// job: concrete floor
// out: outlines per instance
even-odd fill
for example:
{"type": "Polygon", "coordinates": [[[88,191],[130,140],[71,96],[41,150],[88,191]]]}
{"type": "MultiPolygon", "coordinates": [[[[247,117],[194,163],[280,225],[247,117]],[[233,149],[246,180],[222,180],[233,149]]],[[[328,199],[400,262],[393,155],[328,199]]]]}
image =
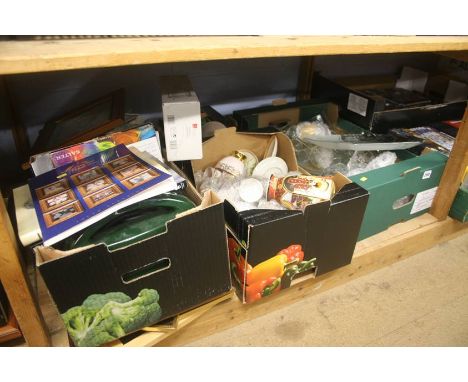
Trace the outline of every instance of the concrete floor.
{"type": "Polygon", "coordinates": [[[189,346],[468,346],[468,234],[459,237],[385,268],[318,295],[311,296],[302,301],[240,325],[189,344],[189,346]]]}

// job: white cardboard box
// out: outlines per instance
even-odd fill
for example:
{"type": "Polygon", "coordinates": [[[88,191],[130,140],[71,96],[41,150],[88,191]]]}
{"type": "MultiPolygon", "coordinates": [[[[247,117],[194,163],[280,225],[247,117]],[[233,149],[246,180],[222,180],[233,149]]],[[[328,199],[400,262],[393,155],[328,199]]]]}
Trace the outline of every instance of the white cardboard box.
{"type": "Polygon", "coordinates": [[[201,159],[203,155],[202,146],[202,141],[200,103],[196,94],[194,91],[188,78],[183,76],[161,77],[162,110],[163,112],[164,130],[166,149],[166,156],[168,161],[173,161],[201,159]]]}

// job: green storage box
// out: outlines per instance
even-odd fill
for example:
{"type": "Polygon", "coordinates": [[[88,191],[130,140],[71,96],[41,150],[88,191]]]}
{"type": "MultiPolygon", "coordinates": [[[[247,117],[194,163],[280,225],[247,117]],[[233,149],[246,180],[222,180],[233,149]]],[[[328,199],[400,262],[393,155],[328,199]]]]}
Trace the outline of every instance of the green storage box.
{"type": "Polygon", "coordinates": [[[349,178],[364,188],[369,192],[369,200],[359,235],[358,241],[385,230],[391,225],[414,218],[428,211],[430,208],[447,160],[446,156],[438,152],[430,152],[417,157],[409,152],[403,150],[397,153],[400,161],[392,165],[353,176],[349,178]]]}
{"type": "Polygon", "coordinates": [[[460,188],[456,195],[453,203],[449,213],[449,216],[464,223],[468,221],[468,191],[460,188]]]}
{"type": "MultiPolygon", "coordinates": [[[[448,157],[437,151],[428,151],[419,156],[407,150],[396,150],[398,160],[395,164],[349,177],[349,179],[369,191],[369,198],[358,238],[359,241],[383,231],[394,224],[412,219],[425,213],[430,209],[448,157]]],[[[339,118],[336,124],[348,133],[358,133],[364,131],[360,127],[349,121],[339,118]]]]}

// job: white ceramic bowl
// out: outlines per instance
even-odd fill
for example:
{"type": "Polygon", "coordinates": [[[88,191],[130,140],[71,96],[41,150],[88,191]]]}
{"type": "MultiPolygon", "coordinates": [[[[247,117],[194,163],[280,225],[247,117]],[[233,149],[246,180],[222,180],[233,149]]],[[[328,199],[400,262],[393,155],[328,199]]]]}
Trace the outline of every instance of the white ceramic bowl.
{"type": "Polygon", "coordinates": [[[239,191],[239,195],[242,200],[248,203],[255,203],[259,201],[262,197],[264,193],[264,190],[261,182],[254,178],[248,178],[240,181],[239,191]]]}

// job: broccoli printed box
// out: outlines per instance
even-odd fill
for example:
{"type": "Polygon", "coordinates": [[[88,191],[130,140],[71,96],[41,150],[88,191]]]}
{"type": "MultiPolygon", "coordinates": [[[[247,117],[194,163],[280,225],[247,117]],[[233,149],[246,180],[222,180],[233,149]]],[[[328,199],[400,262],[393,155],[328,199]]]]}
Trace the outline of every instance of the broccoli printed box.
{"type": "MultiPolygon", "coordinates": [[[[224,211],[228,233],[228,244],[232,279],[242,301],[248,303],[277,292],[290,286],[294,279],[308,274],[319,275],[349,264],[351,261],[368,198],[368,192],[342,175],[337,173],[333,178],[337,191],[332,200],[306,206],[305,211],[256,209],[238,212],[229,201],[224,201],[224,211]]],[[[214,165],[222,158],[241,148],[250,150],[261,158],[271,141],[272,135],[276,137],[278,144],[278,156],[285,160],[290,171],[297,171],[298,167],[292,143],[285,134],[239,133],[233,127],[215,131],[215,136],[203,143],[203,160],[192,161],[193,170],[198,171],[214,165]]]]}
{"type": "MultiPolygon", "coordinates": [[[[73,343],[77,346],[96,346],[116,339],[142,328],[159,322],[212,300],[230,291],[231,285],[223,210],[223,205],[214,193],[207,193],[201,200],[189,184],[184,192],[198,205],[178,215],[163,226],[163,232],[153,231],[156,235],[120,248],[102,244],[92,244],[70,250],[60,250],[58,245],[53,247],[36,246],[36,260],[38,268],[63,319],[73,343]]],[[[102,232],[107,230],[107,236],[115,234],[116,226],[120,223],[115,221],[96,232],[106,242],[102,232]]],[[[152,214],[150,229],[157,223],[157,214],[152,214]]],[[[128,217],[128,222],[136,218],[134,210],[128,217]]],[[[164,213],[168,206],[163,206],[164,213]]]]}

